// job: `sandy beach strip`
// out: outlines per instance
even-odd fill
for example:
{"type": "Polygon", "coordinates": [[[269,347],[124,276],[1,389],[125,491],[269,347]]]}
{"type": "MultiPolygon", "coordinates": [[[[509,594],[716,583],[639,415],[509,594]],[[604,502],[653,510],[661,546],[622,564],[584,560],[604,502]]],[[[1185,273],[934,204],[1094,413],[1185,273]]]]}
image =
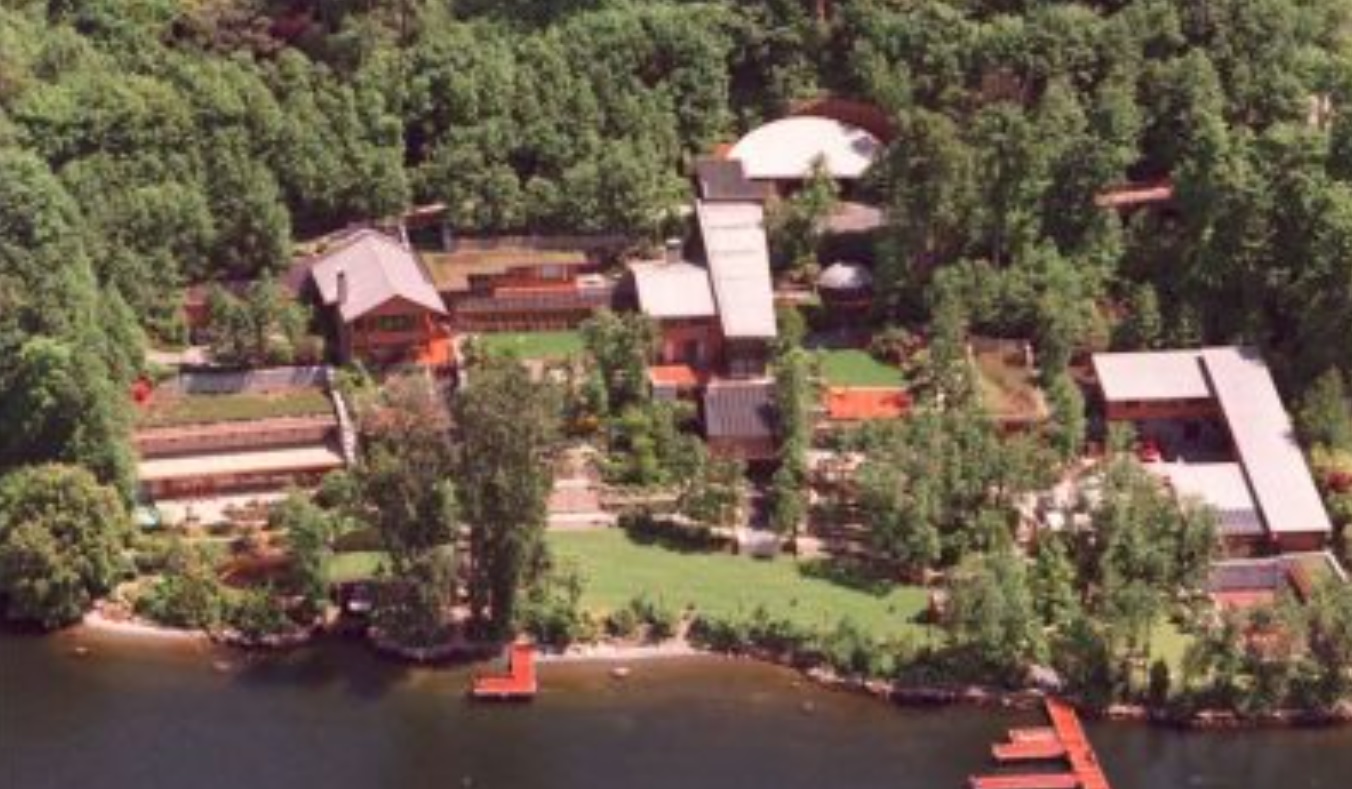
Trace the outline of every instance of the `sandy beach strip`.
{"type": "Polygon", "coordinates": [[[613,644],[603,643],[572,646],[562,652],[541,651],[538,656],[538,662],[543,663],[622,662],[699,657],[709,656],[713,654],[699,649],[680,639],[649,645],[613,644]]]}

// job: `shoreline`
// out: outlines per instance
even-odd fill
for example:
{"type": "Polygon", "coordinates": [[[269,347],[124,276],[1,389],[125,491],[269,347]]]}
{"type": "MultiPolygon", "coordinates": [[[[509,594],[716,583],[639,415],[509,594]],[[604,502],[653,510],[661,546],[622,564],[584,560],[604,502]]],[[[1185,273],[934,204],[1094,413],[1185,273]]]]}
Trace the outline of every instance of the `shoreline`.
{"type": "Polygon", "coordinates": [[[588,663],[643,662],[662,660],[714,657],[726,657],[719,653],[701,649],[682,639],[673,639],[654,644],[620,644],[601,642],[569,646],[562,651],[541,650],[536,661],[540,664],[571,664],[588,663]]]}
{"type": "MultiPolygon", "coordinates": [[[[541,648],[537,658],[540,665],[593,665],[628,672],[628,663],[711,658],[754,661],[767,666],[794,671],[805,680],[825,689],[867,696],[900,707],[914,708],[959,705],[979,707],[1025,708],[1041,699],[1046,694],[1029,689],[1011,690],[974,685],[944,686],[910,686],[884,680],[842,676],[822,667],[806,668],[780,656],[758,650],[742,652],[721,652],[700,647],[681,637],[654,644],[601,642],[571,645],[561,651],[541,648]]],[[[1329,713],[1281,709],[1261,716],[1246,717],[1230,710],[1201,710],[1182,720],[1140,705],[1116,704],[1098,714],[1084,713],[1095,719],[1193,731],[1240,730],[1352,725],[1352,709],[1329,713]]],[[[245,646],[217,640],[207,632],[172,628],[137,619],[113,619],[96,609],[87,613],[78,625],[65,633],[69,636],[113,637],[146,645],[179,645],[218,646],[243,652],[277,651],[278,647],[245,646]]],[[[412,666],[443,662],[443,659],[422,660],[384,648],[373,638],[364,638],[375,653],[394,658],[412,666]]],[[[460,653],[454,656],[470,663],[492,660],[496,653],[460,653]]],[[[317,642],[309,639],[282,647],[311,645],[317,642]]],[[[77,644],[77,651],[88,647],[77,644]]]]}
{"type": "Polygon", "coordinates": [[[145,640],[147,642],[214,643],[209,634],[200,630],[187,630],[159,625],[142,619],[112,619],[96,609],[87,613],[76,627],[70,631],[73,636],[87,633],[98,635],[111,635],[145,640]]]}

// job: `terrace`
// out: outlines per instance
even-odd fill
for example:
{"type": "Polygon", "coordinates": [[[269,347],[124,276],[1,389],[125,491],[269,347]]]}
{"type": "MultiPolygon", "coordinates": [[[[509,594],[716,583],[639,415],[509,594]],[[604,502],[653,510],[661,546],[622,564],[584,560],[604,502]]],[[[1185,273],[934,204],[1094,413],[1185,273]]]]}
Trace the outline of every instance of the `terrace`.
{"type": "Polygon", "coordinates": [[[300,417],[331,414],[333,409],[327,394],[319,388],[298,388],[284,391],[266,392],[240,392],[216,394],[182,394],[157,392],[152,400],[137,411],[136,423],[137,429],[175,427],[189,425],[229,422],[239,422],[291,417],[300,417]]]}

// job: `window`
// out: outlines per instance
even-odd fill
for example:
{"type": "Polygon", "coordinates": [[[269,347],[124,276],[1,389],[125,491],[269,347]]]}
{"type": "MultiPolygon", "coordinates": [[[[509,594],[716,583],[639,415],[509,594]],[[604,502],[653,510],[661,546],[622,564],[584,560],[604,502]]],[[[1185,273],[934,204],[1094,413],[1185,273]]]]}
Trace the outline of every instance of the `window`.
{"type": "Polygon", "coordinates": [[[406,332],[414,330],[414,317],[406,315],[387,315],[385,316],[378,316],[374,319],[375,329],[379,331],[392,333],[397,332],[406,332]]]}

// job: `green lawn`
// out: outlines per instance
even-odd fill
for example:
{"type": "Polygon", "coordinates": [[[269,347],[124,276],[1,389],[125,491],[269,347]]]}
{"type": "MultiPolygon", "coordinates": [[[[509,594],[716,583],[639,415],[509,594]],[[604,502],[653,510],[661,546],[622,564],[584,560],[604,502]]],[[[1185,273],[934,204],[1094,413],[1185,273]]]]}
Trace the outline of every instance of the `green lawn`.
{"type": "Polygon", "coordinates": [[[330,583],[340,583],[371,578],[382,563],[386,558],[386,554],[381,551],[354,551],[334,554],[329,564],[328,573],[330,583]]]}
{"type": "Polygon", "coordinates": [[[481,340],[487,349],[498,352],[511,352],[524,359],[556,359],[579,353],[585,349],[581,335],[575,331],[553,331],[547,332],[504,333],[489,333],[481,335],[481,340]]]}
{"type": "Polygon", "coordinates": [[[577,561],[586,578],[583,606],[597,612],[620,608],[642,592],[677,608],[692,603],[696,609],[713,613],[749,613],[762,604],[772,615],[785,617],[805,626],[830,627],[846,616],[880,637],[909,633],[919,638],[924,629],[913,620],[927,605],[926,591],[915,587],[897,587],[881,597],[801,574],[793,557],[782,556],[773,560],[758,560],[727,554],[686,553],[633,543],[622,530],[551,533],[548,538],[556,556],[577,561]]]}
{"type": "Polygon", "coordinates": [[[332,405],[326,393],[318,389],[300,389],[281,393],[267,394],[246,393],[211,395],[156,396],[147,407],[137,409],[137,423],[138,427],[161,427],[192,424],[254,420],[268,418],[332,413],[332,405]]]}
{"type": "Polygon", "coordinates": [[[900,386],[903,382],[901,371],[897,368],[880,362],[863,350],[853,349],[819,351],[822,375],[830,386],[900,386]]]}

